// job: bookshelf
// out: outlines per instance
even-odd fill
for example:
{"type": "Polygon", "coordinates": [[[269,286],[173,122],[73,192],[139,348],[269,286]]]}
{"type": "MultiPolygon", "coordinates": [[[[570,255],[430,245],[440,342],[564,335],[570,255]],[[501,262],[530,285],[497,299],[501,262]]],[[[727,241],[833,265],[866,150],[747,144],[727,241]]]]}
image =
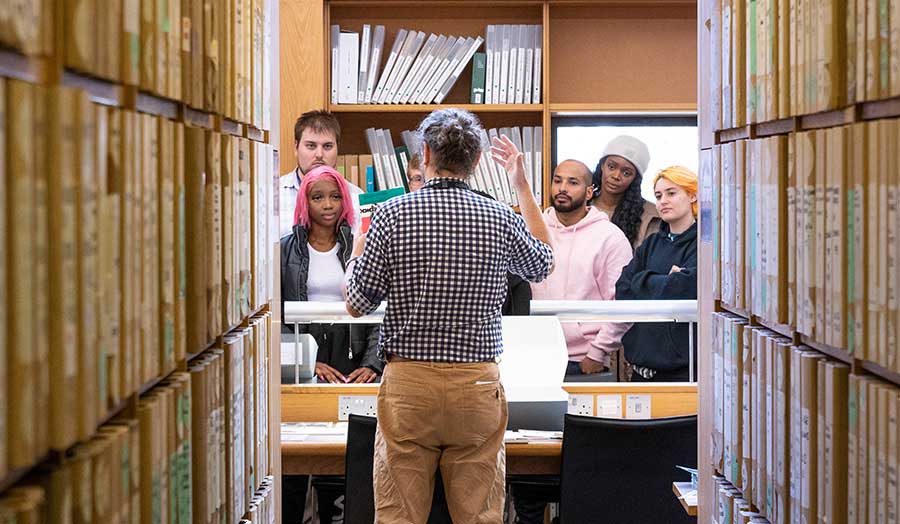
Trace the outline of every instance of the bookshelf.
{"type": "MultiPolygon", "coordinates": [[[[424,4],[405,0],[337,0],[308,2],[284,7],[280,20],[282,49],[281,104],[281,146],[283,152],[293,152],[293,123],[302,112],[325,107],[336,114],[342,126],[341,154],[368,154],[362,131],[369,127],[388,128],[395,134],[415,127],[428,112],[444,107],[459,107],[476,113],[487,129],[508,126],[543,126],[543,158],[550,159],[552,131],[551,120],[558,115],[643,112],[671,113],[696,112],[696,2],[675,0],[511,0],[487,4],[466,0],[437,1],[424,4]],[[441,105],[346,105],[330,103],[330,29],[332,23],[357,32],[366,24],[386,26],[385,45],[388,49],[400,28],[413,29],[429,33],[485,37],[488,24],[540,24],[542,28],[542,100],[536,104],[470,104],[471,65],[467,66],[441,105]],[[665,82],[648,82],[650,69],[656,68],[665,82]]],[[[280,171],[285,172],[293,167],[293,154],[284,154],[280,171]]],[[[552,166],[544,162],[543,180],[546,186],[552,166]]]]}
{"type": "MultiPolygon", "coordinates": [[[[714,474],[723,473],[745,499],[772,522],[786,522],[799,517],[838,522],[894,521],[900,498],[893,479],[899,462],[890,435],[897,433],[895,404],[900,392],[900,348],[897,343],[896,203],[900,174],[895,156],[900,117],[896,68],[900,47],[887,31],[886,5],[868,1],[803,3],[790,0],[700,0],[697,33],[700,79],[698,84],[702,194],[701,231],[705,230],[699,253],[701,267],[722,266],[722,280],[702,279],[699,290],[701,347],[718,347],[715,325],[722,311],[735,315],[751,329],[767,329],[812,358],[843,368],[850,382],[837,389],[824,382],[820,364],[817,385],[812,376],[794,376],[797,360],[786,364],[789,382],[803,384],[803,401],[818,407],[819,427],[827,410],[850,419],[818,430],[793,424],[795,392],[785,410],[787,429],[776,428],[778,439],[787,438],[774,459],[785,461],[788,476],[776,489],[804,486],[803,494],[770,507],[753,492],[759,485],[745,482],[725,464],[710,465],[715,439],[700,438],[700,520],[714,518],[722,501],[714,474]],[[786,214],[770,214],[763,230],[748,227],[752,205],[747,187],[749,179],[771,170],[782,172],[770,197],[786,207],[786,214]],[[725,275],[741,280],[745,289],[758,278],[753,272],[768,265],[777,278],[772,291],[788,298],[768,312],[726,290],[725,275]],[[731,176],[724,160],[728,148],[749,149],[775,136],[787,144],[787,154],[776,160],[765,155],[747,156],[744,172],[736,168],[731,176]],[[779,259],[764,251],[748,252],[757,242],[778,251],[779,259]],[[818,466],[802,457],[818,445],[818,466]],[[745,22],[755,8],[760,34],[745,22]],[[798,8],[811,18],[792,16],[798,8]],[[744,207],[733,205],[735,197],[746,203],[744,207]],[[746,101],[745,115],[735,108],[746,101]],[[736,240],[731,228],[743,231],[736,240]]],[[[723,387],[718,359],[703,351],[700,363],[700,435],[716,434],[723,401],[716,393],[723,387]]],[[[751,376],[748,383],[753,391],[759,379],[751,376]]],[[[750,436],[751,448],[759,442],[750,436]]]]}
{"type": "Polygon", "coordinates": [[[21,257],[26,263],[0,264],[4,327],[0,334],[0,371],[5,389],[0,414],[0,515],[35,522],[62,522],[77,516],[61,514],[74,497],[77,511],[86,511],[86,522],[112,520],[154,509],[170,522],[191,523],[191,497],[208,499],[206,482],[218,473],[225,490],[226,444],[190,451],[191,435],[224,433],[226,418],[247,426],[245,475],[227,470],[236,490],[245,492],[242,506],[225,511],[226,493],[218,493],[220,505],[193,522],[237,522],[246,515],[253,523],[280,519],[279,393],[268,382],[279,370],[278,333],[277,276],[271,261],[279,259],[271,225],[277,220],[271,182],[277,165],[278,115],[271,112],[278,89],[278,2],[267,0],[217,0],[212,3],[192,0],[141,2],[73,0],[57,4],[40,0],[28,11],[5,13],[0,22],[12,30],[0,37],[0,212],[6,233],[0,242],[6,261],[21,257]],[[9,343],[21,335],[5,292],[17,277],[16,267],[50,276],[34,278],[33,292],[14,295],[27,306],[14,315],[47,320],[22,324],[21,331],[43,330],[24,351],[36,356],[28,371],[16,367],[23,351],[9,343]],[[247,398],[225,414],[223,363],[230,354],[226,341],[242,340],[247,398]],[[61,293],[45,289],[61,272],[52,255],[49,263],[39,260],[40,249],[48,249],[78,270],[72,289],[77,310],[60,312],[61,293]],[[13,209],[34,218],[35,233],[14,246],[8,233],[17,226],[13,209]],[[10,178],[10,168],[35,162],[26,202],[10,191],[26,178],[10,178]],[[12,429],[11,404],[27,394],[36,397],[27,422],[12,429]],[[126,473],[169,477],[169,495],[161,485],[121,487],[126,473]],[[64,237],[53,224],[77,231],[71,250],[56,249],[52,241],[64,237]],[[83,488],[109,495],[83,509],[83,488]],[[19,383],[34,380],[27,393],[12,390],[8,380],[14,373],[19,383]],[[63,395],[55,377],[73,381],[63,395]],[[70,425],[72,435],[61,439],[56,429],[70,425]],[[132,66],[147,74],[145,81],[128,73],[132,66]],[[48,205],[54,202],[65,210],[61,220],[48,205]],[[73,410],[60,409],[66,396],[74,400],[73,410]],[[138,438],[151,455],[138,455],[138,438]],[[77,334],[77,341],[57,340],[67,333],[77,334]],[[238,33],[235,12],[244,13],[238,33]],[[120,453],[127,463],[112,468],[120,453]],[[191,471],[201,459],[208,463],[200,470],[191,471]],[[25,241],[38,248],[21,252],[25,241]],[[155,416],[141,420],[151,405],[155,416]],[[48,421],[51,411],[63,422],[48,421]],[[70,9],[87,16],[69,17],[70,9]]]}

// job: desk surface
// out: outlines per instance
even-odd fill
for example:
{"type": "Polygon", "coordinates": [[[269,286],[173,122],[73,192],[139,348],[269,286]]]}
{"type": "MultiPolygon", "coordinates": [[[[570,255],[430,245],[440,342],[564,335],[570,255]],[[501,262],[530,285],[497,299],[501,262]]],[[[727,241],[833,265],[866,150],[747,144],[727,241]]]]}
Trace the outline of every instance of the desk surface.
{"type": "MultiPolygon", "coordinates": [[[[295,423],[283,423],[281,448],[282,456],[282,473],[289,475],[307,475],[311,474],[332,475],[344,475],[346,440],[346,423],[315,424],[295,423]]],[[[561,439],[545,440],[537,436],[527,441],[522,441],[522,434],[508,432],[506,442],[507,474],[558,474],[560,466],[561,439]]]]}

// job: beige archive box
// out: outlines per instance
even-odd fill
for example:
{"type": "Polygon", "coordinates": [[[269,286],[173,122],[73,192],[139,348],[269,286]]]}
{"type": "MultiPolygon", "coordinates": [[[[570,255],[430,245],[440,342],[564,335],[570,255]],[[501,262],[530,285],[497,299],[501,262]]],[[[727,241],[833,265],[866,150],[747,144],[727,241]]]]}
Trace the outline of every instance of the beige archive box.
{"type": "Polygon", "coordinates": [[[818,457],[821,452],[818,446],[818,362],[822,357],[819,353],[808,351],[800,354],[801,402],[801,458],[800,487],[801,519],[807,522],[813,522],[817,520],[818,501],[818,457]]]}
{"type": "Polygon", "coordinates": [[[867,355],[868,359],[883,365],[886,363],[887,335],[885,310],[887,291],[886,272],[887,238],[882,210],[886,209],[887,203],[885,181],[886,155],[885,142],[886,128],[884,121],[875,121],[870,123],[868,148],[870,173],[875,175],[869,184],[869,240],[868,244],[869,282],[869,330],[868,347],[875,350],[875,354],[867,355]]]}
{"type": "Polygon", "coordinates": [[[31,464],[37,456],[34,424],[30,417],[36,412],[36,360],[34,350],[36,330],[35,319],[36,300],[33,291],[36,280],[33,271],[36,257],[33,233],[36,227],[35,206],[36,175],[33,170],[33,133],[34,105],[34,96],[30,85],[10,79],[6,84],[7,127],[6,160],[8,175],[5,181],[7,224],[5,231],[7,286],[7,312],[5,338],[7,351],[9,380],[5,394],[8,398],[6,457],[5,461],[9,468],[23,467],[31,464]]]}
{"type": "Polygon", "coordinates": [[[239,235],[241,259],[240,273],[241,277],[241,318],[249,316],[251,309],[251,291],[253,284],[251,253],[251,217],[252,213],[251,200],[251,155],[250,151],[251,145],[250,141],[245,139],[239,139],[239,186],[241,217],[241,230],[239,235]]]}
{"type": "Polygon", "coordinates": [[[138,346],[136,333],[139,327],[136,322],[136,311],[138,300],[135,278],[135,237],[138,231],[135,216],[135,174],[136,120],[134,113],[122,110],[114,110],[116,125],[118,132],[118,150],[114,159],[110,164],[110,183],[120,189],[120,212],[119,235],[121,307],[119,361],[119,386],[118,399],[124,398],[136,389],[136,362],[138,346]]]}
{"type": "Polygon", "coordinates": [[[205,162],[205,133],[202,129],[186,126],[184,131],[185,155],[185,164],[184,181],[186,218],[185,239],[185,256],[187,268],[186,319],[191,319],[186,325],[186,349],[188,353],[197,352],[206,346],[208,332],[207,331],[206,271],[207,265],[206,259],[208,255],[205,234],[205,179],[206,175],[205,162]]]}
{"type": "Polygon", "coordinates": [[[226,327],[235,326],[239,321],[235,310],[240,308],[235,293],[237,282],[235,257],[237,252],[235,242],[237,238],[236,231],[236,218],[235,214],[237,175],[236,137],[224,134],[221,141],[222,153],[221,207],[222,211],[222,263],[221,280],[222,302],[222,325],[226,327]]]}
{"type": "Polygon", "coordinates": [[[222,199],[221,188],[222,166],[221,155],[222,151],[221,134],[207,130],[206,135],[205,225],[204,237],[206,253],[206,265],[205,275],[206,281],[207,335],[207,340],[212,340],[222,332],[222,283],[221,279],[222,271],[222,199]]]}
{"type": "Polygon", "coordinates": [[[220,72],[221,62],[220,57],[224,50],[222,46],[222,34],[224,30],[224,17],[225,5],[223,0],[203,0],[204,5],[203,14],[203,82],[204,92],[203,107],[208,110],[221,113],[221,99],[220,72]]]}
{"type": "Polygon", "coordinates": [[[242,329],[243,337],[243,400],[242,398],[244,428],[243,432],[244,438],[244,484],[243,488],[245,500],[249,500],[256,487],[256,464],[255,445],[257,438],[256,416],[258,407],[257,388],[257,369],[256,340],[254,331],[249,328],[242,329]]]}
{"type": "Polygon", "coordinates": [[[141,75],[140,65],[141,59],[141,0],[122,0],[122,21],[119,34],[120,60],[120,74],[121,82],[126,85],[135,86],[140,85],[141,75]]]}
{"type": "Polygon", "coordinates": [[[192,523],[197,524],[208,524],[211,511],[211,495],[209,469],[208,436],[206,432],[209,426],[210,411],[209,407],[210,397],[209,393],[210,373],[211,368],[209,359],[202,356],[193,362],[190,368],[191,380],[191,424],[190,439],[191,459],[190,463],[192,492],[192,523]]]}
{"type": "Polygon", "coordinates": [[[900,125],[896,119],[884,122],[882,136],[885,142],[882,146],[882,153],[885,159],[884,174],[886,180],[887,218],[885,222],[887,255],[886,272],[886,321],[887,339],[885,367],[892,370],[898,370],[900,363],[898,356],[900,352],[900,335],[898,331],[898,312],[900,312],[900,266],[900,197],[900,163],[896,156],[897,147],[900,143],[900,125]]]}
{"type": "Polygon", "coordinates": [[[25,485],[12,488],[5,493],[0,498],[0,516],[13,515],[15,516],[11,519],[18,524],[41,524],[43,521],[43,515],[46,508],[46,500],[43,488],[36,486],[25,485]]]}
{"type": "Polygon", "coordinates": [[[224,340],[224,388],[226,467],[226,522],[233,522],[242,514],[246,504],[245,478],[245,447],[246,437],[244,416],[245,412],[244,401],[245,396],[244,385],[244,332],[228,335],[224,340]]]}
{"type": "Polygon", "coordinates": [[[185,149],[184,128],[183,124],[175,122],[174,127],[173,200],[175,205],[173,222],[174,272],[173,280],[174,290],[174,345],[175,361],[180,362],[186,358],[186,295],[187,291],[186,242],[186,230],[185,189],[184,176],[186,163],[184,153],[185,149]]]}
{"type": "MultiPolygon", "coordinates": [[[[104,412],[113,406],[117,405],[122,397],[122,375],[121,370],[126,333],[126,318],[122,301],[124,290],[124,280],[122,276],[124,269],[123,251],[121,246],[123,241],[124,179],[121,157],[122,127],[123,120],[121,110],[103,108],[107,130],[107,135],[98,135],[98,154],[102,153],[100,144],[106,143],[105,170],[99,176],[103,177],[103,205],[101,217],[101,226],[105,232],[101,235],[101,247],[102,269],[104,277],[104,307],[107,324],[104,333],[106,355],[106,366],[101,370],[108,382],[107,397],[104,401],[104,412]]],[[[98,116],[98,123],[102,121],[98,116]]]]}
{"type": "Polygon", "coordinates": [[[103,35],[103,31],[98,32],[95,24],[99,21],[95,16],[96,12],[96,0],[64,0],[63,4],[62,29],[63,37],[64,63],[66,67],[85,72],[94,72],[98,64],[97,56],[98,46],[98,34],[103,35]]]}
{"type": "Polygon", "coordinates": [[[846,191],[847,183],[845,179],[847,154],[846,156],[848,127],[830,128],[826,133],[827,147],[826,178],[826,216],[827,228],[826,249],[827,253],[826,264],[826,273],[828,293],[828,299],[826,303],[826,332],[825,343],[835,347],[846,347],[845,313],[847,306],[845,287],[847,272],[845,252],[847,224],[846,219],[846,191]]]}
{"type": "Polygon", "coordinates": [[[888,422],[887,426],[888,446],[888,469],[887,518],[888,522],[896,522],[900,516],[900,485],[898,485],[898,475],[900,475],[900,436],[898,436],[898,423],[900,423],[900,396],[895,388],[888,396],[888,422]]]}
{"type": "Polygon", "coordinates": [[[764,337],[759,330],[755,330],[752,338],[754,360],[751,372],[751,426],[752,430],[751,447],[752,493],[749,497],[754,505],[764,511],[766,507],[768,491],[768,484],[766,464],[766,451],[769,438],[769,424],[766,415],[766,393],[766,363],[768,359],[768,337],[764,337]]]}
{"type": "Polygon", "coordinates": [[[35,444],[38,457],[42,456],[50,447],[50,369],[37,363],[49,361],[49,349],[50,339],[48,330],[41,327],[49,325],[51,307],[50,300],[50,272],[49,191],[49,161],[46,152],[47,142],[38,139],[48,136],[49,109],[47,88],[40,86],[32,86],[34,101],[34,138],[32,156],[35,179],[35,190],[34,197],[36,229],[32,238],[35,248],[35,257],[32,269],[36,278],[32,292],[35,297],[35,338],[34,343],[36,363],[34,370],[36,389],[36,413],[46,413],[48,416],[37,416],[32,419],[35,424],[35,444]]]}
{"type": "Polygon", "coordinates": [[[859,375],[851,374],[848,378],[848,415],[847,422],[848,426],[847,439],[847,487],[846,491],[847,509],[847,524],[860,524],[860,506],[858,498],[858,461],[860,444],[858,439],[860,422],[859,413],[859,375]]]}
{"type": "Polygon", "coordinates": [[[846,219],[850,243],[847,252],[847,308],[846,312],[847,346],[849,353],[856,358],[866,358],[866,320],[868,305],[867,267],[866,246],[868,226],[867,216],[868,186],[867,124],[858,123],[851,126],[850,146],[848,151],[846,184],[848,184],[847,197],[847,205],[848,215],[846,219]]]}
{"type": "Polygon", "coordinates": [[[773,387],[771,419],[775,428],[772,445],[768,447],[768,455],[774,471],[769,481],[774,483],[774,499],[771,510],[766,512],[774,524],[782,524],[790,522],[791,500],[792,433],[790,432],[791,426],[792,370],[791,356],[793,352],[790,342],[772,339],[772,373],[773,387]]]}
{"type": "Polygon", "coordinates": [[[797,220],[798,210],[797,185],[798,173],[796,161],[797,149],[795,133],[787,137],[788,142],[787,155],[786,214],[787,238],[786,242],[787,270],[787,324],[791,326],[797,326],[797,276],[798,254],[799,250],[797,220]]]}
{"type": "Polygon", "coordinates": [[[864,412],[867,420],[865,441],[867,449],[866,474],[866,489],[865,493],[867,522],[881,522],[878,518],[879,499],[880,493],[878,487],[880,452],[879,445],[878,406],[879,389],[881,385],[880,379],[867,383],[867,394],[864,412]]]}
{"type": "Polygon", "coordinates": [[[719,473],[723,472],[724,440],[723,428],[724,408],[724,347],[723,334],[725,315],[721,313],[715,313],[712,317],[712,339],[711,343],[713,367],[713,404],[714,408],[712,430],[710,442],[710,464],[713,470],[719,473]]]}
{"type": "Polygon", "coordinates": [[[814,321],[813,336],[815,341],[824,343],[826,328],[826,306],[828,299],[827,295],[825,258],[826,222],[826,181],[827,149],[826,130],[820,129],[815,131],[816,138],[815,153],[814,221],[813,225],[814,237],[814,277],[813,281],[814,291],[814,321]]]}
{"type": "Polygon", "coordinates": [[[175,229],[176,209],[178,205],[175,199],[175,175],[174,171],[175,157],[175,124],[167,118],[158,118],[159,154],[160,161],[157,179],[159,214],[158,227],[159,249],[159,312],[160,320],[159,371],[165,374],[174,370],[176,364],[175,347],[175,303],[176,285],[175,281],[176,269],[175,229]]]}
{"type": "MultiPolygon", "coordinates": [[[[8,302],[7,287],[7,267],[6,254],[10,252],[11,247],[7,243],[8,234],[6,228],[7,221],[6,214],[7,177],[6,168],[7,141],[6,80],[0,77],[0,229],[3,233],[3,237],[0,241],[0,249],[3,253],[0,257],[0,318],[4,323],[8,323],[7,314],[8,302]]],[[[7,402],[0,403],[0,478],[5,477],[8,467],[8,411],[7,402]]],[[[5,384],[0,390],[4,395],[8,395],[5,385],[9,383],[6,333],[4,329],[0,334],[0,383],[5,384]]]]}
{"type": "MultiPolygon", "coordinates": [[[[49,352],[48,366],[38,366],[50,373],[50,412],[45,415],[49,418],[50,445],[57,450],[64,450],[76,442],[78,426],[78,395],[73,393],[78,389],[78,305],[76,272],[76,197],[75,143],[76,135],[75,108],[78,93],[74,88],[52,87],[47,92],[47,98],[39,103],[48,105],[48,140],[44,142],[49,160],[46,173],[47,178],[49,218],[49,268],[50,314],[54,321],[53,351],[49,352]]],[[[40,331],[47,330],[45,324],[40,331]]]]}
{"type": "Polygon", "coordinates": [[[85,441],[96,429],[99,419],[99,379],[98,372],[100,340],[99,336],[101,303],[98,248],[101,230],[98,226],[98,196],[100,189],[96,172],[96,111],[85,93],[80,91],[75,95],[75,105],[70,109],[74,112],[76,129],[72,170],[75,178],[76,208],[75,219],[76,233],[75,259],[77,268],[76,289],[78,356],[76,396],[70,390],[66,395],[75,396],[78,407],[77,416],[77,438],[85,441]]]}

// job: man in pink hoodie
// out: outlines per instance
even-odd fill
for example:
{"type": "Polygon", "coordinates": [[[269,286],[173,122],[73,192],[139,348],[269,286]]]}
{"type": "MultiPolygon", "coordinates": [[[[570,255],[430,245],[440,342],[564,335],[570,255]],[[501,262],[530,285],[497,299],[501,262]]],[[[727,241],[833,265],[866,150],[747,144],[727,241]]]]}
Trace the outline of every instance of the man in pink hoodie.
{"type": "MultiPolygon", "coordinates": [[[[624,233],[612,223],[607,215],[593,206],[587,205],[592,192],[592,173],[586,165],[576,160],[565,160],[559,164],[553,174],[551,186],[551,208],[545,209],[544,218],[554,242],[556,259],[555,271],[541,283],[531,285],[534,300],[614,300],[616,283],[622,270],[632,260],[632,249],[624,233]]],[[[621,338],[630,324],[608,323],[562,323],[570,356],[566,375],[602,373],[609,363],[608,355],[621,348],[621,338]]]]}

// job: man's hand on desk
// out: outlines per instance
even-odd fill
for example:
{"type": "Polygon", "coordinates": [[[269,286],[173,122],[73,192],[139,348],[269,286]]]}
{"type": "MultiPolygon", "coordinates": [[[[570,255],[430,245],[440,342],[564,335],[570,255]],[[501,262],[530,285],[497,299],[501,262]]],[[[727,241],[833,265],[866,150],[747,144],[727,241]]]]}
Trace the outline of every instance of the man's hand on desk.
{"type": "Polygon", "coordinates": [[[367,367],[360,367],[355,370],[349,374],[347,378],[347,382],[352,383],[370,383],[376,379],[377,375],[374,371],[367,367]]]}
{"type": "Polygon", "coordinates": [[[585,356],[583,360],[580,363],[580,368],[583,374],[592,374],[599,373],[604,371],[605,367],[602,363],[585,356]]]}
{"type": "Polygon", "coordinates": [[[337,384],[347,383],[348,379],[345,377],[338,371],[332,367],[322,362],[316,362],[315,372],[319,380],[330,383],[337,384]]]}

